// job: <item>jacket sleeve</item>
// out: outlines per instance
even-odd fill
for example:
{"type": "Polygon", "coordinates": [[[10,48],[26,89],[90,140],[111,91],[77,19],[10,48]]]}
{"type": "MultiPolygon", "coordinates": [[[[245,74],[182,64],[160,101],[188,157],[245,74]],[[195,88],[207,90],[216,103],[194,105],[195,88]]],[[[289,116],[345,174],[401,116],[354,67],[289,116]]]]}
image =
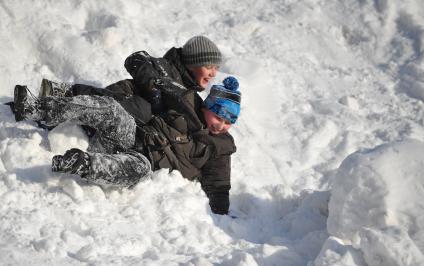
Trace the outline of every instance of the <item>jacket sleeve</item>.
{"type": "Polygon", "coordinates": [[[209,199],[209,204],[213,213],[220,214],[228,214],[229,204],[229,191],[231,187],[230,181],[231,169],[231,155],[223,155],[209,159],[202,168],[202,177],[200,180],[202,188],[205,192],[209,199]]]}
{"type": "Polygon", "coordinates": [[[143,51],[139,51],[132,54],[126,58],[124,65],[127,71],[132,77],[136,86],[135,94],[145,97],[148,96],[152,88],[153,81],[161,76],[157,69],[156,69],[151,56],[147,52],[143,51]]]}
{"type": "Polygon", "coordinates": [[[135,85],[135,94],[144,98],[152,105],[152,111],[156,114],[176,106],[173,101],[178,99],[187,92],[187,88],[177,82],[182,79],[175,73],[176,71],[165,58],[156,58],[152,57],[145,51],[132,53],[125,61],[125,67],[129,74],[133,77],[135,85]]]}

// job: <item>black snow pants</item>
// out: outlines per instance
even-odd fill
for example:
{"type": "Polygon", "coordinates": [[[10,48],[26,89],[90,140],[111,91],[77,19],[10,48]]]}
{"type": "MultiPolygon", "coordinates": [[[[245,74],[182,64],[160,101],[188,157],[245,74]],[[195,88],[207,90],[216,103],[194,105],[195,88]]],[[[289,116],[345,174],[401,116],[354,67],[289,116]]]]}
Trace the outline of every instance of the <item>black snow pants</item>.
{"type": "Polygon", "coordinates": [[[150,175],[151,167],[147,158],[142,154],[131,150],[135,143],[136,125],[134,118],[114,99],[106,96],[88,95],[81,95],[72,97],[46,97],[42,99],[43,107],[45,114],[44,120],[47,126],[56,126],[61,123],[68,121],[90,128],[91,133],[88,151],[91,163],[89,173],[84,178],[98,184],[110,184],[122,186],[131,186],[150,175]]]}

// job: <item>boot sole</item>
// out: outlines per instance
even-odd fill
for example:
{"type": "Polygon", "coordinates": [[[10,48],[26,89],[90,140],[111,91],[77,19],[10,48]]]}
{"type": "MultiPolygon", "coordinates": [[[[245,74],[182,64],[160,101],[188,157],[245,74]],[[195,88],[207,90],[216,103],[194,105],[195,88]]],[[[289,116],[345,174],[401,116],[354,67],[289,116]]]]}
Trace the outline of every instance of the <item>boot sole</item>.
{"type": "Polygon", "coordinates": [[[16,121],[20,121],[24,120],[25,117],[23,115],[25,112],[25,104],[24,104],[27,98],[27,87],[25,86],[20,85],[16,85],[14,89],[14,101],[15,119],[16,121]]]}

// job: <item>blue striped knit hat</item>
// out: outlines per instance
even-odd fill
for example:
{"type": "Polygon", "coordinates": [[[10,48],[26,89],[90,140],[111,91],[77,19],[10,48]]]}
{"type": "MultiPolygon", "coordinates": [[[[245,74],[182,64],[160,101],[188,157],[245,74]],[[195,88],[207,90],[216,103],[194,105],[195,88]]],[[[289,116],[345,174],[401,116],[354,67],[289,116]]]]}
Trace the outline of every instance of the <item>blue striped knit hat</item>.
{"type": "Polygon", "coordinates": [[[223,80],[223,85],[214,85],[212,86],[209,94],[205,100],[205,104],[208,109],[213,112],[218,116],[229,121],[233,124],[235,123],[240,113],[241,93],[238,91],[239,87],[239,83],[235,77],[229,76],[223,80]]]}

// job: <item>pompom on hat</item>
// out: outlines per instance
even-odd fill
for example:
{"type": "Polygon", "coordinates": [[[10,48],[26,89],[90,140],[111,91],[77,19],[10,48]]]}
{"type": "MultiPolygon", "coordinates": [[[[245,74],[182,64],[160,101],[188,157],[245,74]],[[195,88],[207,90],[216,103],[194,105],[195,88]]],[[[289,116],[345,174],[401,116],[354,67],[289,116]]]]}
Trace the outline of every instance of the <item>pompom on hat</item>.
{"type": "Polygon", "coordinates": [[[239,90],[239,83],[235,77],[229,76],[223,80],[223,85],[213,85],[208,96],[207,97],[204,102],[206,107],[213,112],[218,116],[229,121],[233,124],[235,123],[240,113],[241,94],[239,90]]]}
{"type": "Polygon", "coordinates": [[[222,61],[222,56],[220,51],[216,45],[211,40],[204,36],[194,36],[186,42],[182,48],[182,60],[183,64],[189,67],[193,67],[211,65],[220,65],[222,61]]]}

